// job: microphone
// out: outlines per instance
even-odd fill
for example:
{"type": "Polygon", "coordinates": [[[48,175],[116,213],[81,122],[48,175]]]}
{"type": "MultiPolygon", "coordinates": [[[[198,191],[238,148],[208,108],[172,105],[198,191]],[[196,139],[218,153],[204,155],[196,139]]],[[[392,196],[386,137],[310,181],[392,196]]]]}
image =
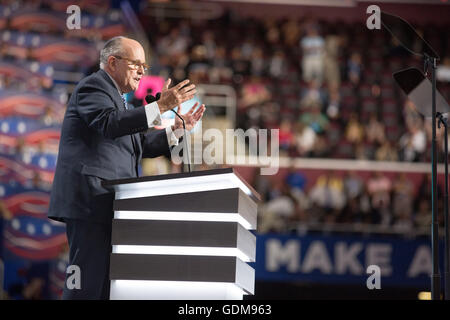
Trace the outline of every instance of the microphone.
{"type": "MultiPolygon", "coordinates": [[[[155,95],[157,96],[150,95],[150,94],[145,97],[146,102],[150,104],[159,100],[161,96],[161,93],[159,92],[155,95]]],[[[187,144],[187,139],[182,139],[184,140],[187,157],[188,167],[189,172],[191,172],[191,168],[189,152],[187,144]]],[[[186,137],[185,121],[184,120],[174,109],[171,109],[171,110],[182,122],[184,133],[183,135],[186,137]]]]}
{"type": "Polygon", "coordinates": [[[155,95],[157,96],[150,95],[150,94],[145,97],[145,99],[147,103],[151,103],[156,101],[160,99],[161,93],[159,92],[155,95]]]}

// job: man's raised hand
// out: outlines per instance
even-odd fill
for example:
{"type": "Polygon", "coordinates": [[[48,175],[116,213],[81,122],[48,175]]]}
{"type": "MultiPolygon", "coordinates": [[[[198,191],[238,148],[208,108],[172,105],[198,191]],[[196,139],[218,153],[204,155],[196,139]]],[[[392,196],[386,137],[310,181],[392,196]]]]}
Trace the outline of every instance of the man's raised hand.
{"type": "Polygon", "coordinates": [[[194,98],[196,91],[194,84],[188,85],[190,81],[187,79],[183,81],[171,88],[169,88],[171,81],[170,77],[165,83],[161,92],[161,96],[157,103],[159,107],[161,114],[172,109],[177,106],[184,102],[194,98]]]}

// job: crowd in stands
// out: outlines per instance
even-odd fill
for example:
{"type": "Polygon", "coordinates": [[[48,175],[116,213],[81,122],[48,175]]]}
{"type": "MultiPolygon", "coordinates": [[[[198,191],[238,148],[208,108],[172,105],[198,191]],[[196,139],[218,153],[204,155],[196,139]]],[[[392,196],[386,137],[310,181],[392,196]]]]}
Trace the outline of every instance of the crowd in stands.
{"type": "MultiPolygon", "coordinates": [[[[356,159],[387,161],[425,162],[430,160],[431,136],[431,123],[418,114],[394,81],[391,73],[413,66],[423,69],[422,62],[391,41],[389,33],[382,31],[372,31],[354,24],[320,21],[308,18],[297,20],[257,20],[249,18],[242,19],[230,13],[215,21],[194,23],[183,20],[154,22],[148,21],[143,22],[151,30],[150,41],[155,48],[152,58],[152,73],[174,77],[177,81],[188,77],[197,83],[227,84],[233,86],[239,97],[238,106],[237,127],[245,129],[252,128],[280,128],[281,155],[296,157],[356,159]]],[[[450,56],[448,39],[450,32],[448,27],[419,26],[423,32],[424,36],[443,57],[450,56]]],[[[450,96],[450,83],[446,75],[450,69],[450,58],[443,58],[437,83],[441,92],[448,100],[450,96]]],[[[443,127],[437,130],[440,160],[443,160],[443,127]]]]}
{"type": "MultiPolygon", "coordinates": [[[[338,226],[337,230],[343,230],[347,232],[361,232],[384,233],[406,235],[413,235],[428,234],[431,222],[431,174],[423,174],[420,182],[416,185],[409,179],[406,173],[396,173],[393,178],[380,171],[372,172],[369,177],[364,177],[355,171],[344,171],[326,170],[312,182],[308,181],[307,176],[301,171],[291,168],[283,178],[273,179],[266,176],[255,175],[253,183],[263,199],[263,204],[260,208],[258,232],[270,232],[303,232],[309,229],[321,231],[338,226]],[[371,232],[366,226],[377,226],[371,232]]],[[[443,199],[442,188],[438,185],[438,205],[440,226],[443,226],[443,199]]]]}
{"type": "MultiPolygon", "coordinates": [[[[297,19],[262,19],[242,18],[230,12],[217,21],[191,22],[187,20],[142,22],[153,32],[148,36],[154,48],[152,56],[152,73],[181,80],[187,77],[196,83],[225,84],[232,86],[238,94],[237,128],[279,128],[280,155],[292,157],[348,159],[411,162],[429,162],[431,151],[431,120],[420,115],[394,82],[392,72],[413,66],[423,70],[422,61],[408,53],[385,32],[369,30],[358,25],[339,22],[318,21],[311,18],[297,19]]],[[[381,173],[374,173],[372,177],[363,181],[350,171],[344,176],[325,173],[308,189],[291,184],[302,180],[298,169],[285,180],[279,179],[258,190],[264,195],[260,231],[286,231],[294,225],[370,224],[389,227],[402,233],[428,227],[431,219],[430,196],[430,180],[424,176],[421,187],[416,191],[404,173],[390,179],[381,173]]],[[[450,56],[449,40],[450,30],[449,25],[444,27],[418,26],[425,39],[444,57],[450,56]]],[[[447,75],[450,69],[450,58],[444,58],[438,70],[438,90],[450,101],[450,83],[447,75]]],[[[437,129],[438,161],[444,160],[444,130],[441,126],[437,129]]]]}

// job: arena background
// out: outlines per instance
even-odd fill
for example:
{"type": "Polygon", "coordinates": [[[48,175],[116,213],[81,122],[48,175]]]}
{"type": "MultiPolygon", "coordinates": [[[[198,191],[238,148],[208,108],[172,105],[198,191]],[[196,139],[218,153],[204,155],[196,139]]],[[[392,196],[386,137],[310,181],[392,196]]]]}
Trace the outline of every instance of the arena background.
{"type": "MultiPolygon", "coordinates": [[[[107,38],[118,35],[127,35],[142,42],[151,66],[147,89],[154,89],[169,76],[176,82],[187,77],[199,87],[199,99],[208,106],[202,128],[235,129],[263,128],[279,129],[280,169],[275,176],[260,175],[259,167],[246,164],[233,167],[263,196],[258,211],[256,282],[255,295],[245,299],[426,299],[430,290],[431,256],[430,244],[431,216],[430,156],[431,152],[431,121],[421,117],[393,81],[392,73],[411,66],[423,69],[422,61],[405,50],[384,30],[368,30],[366,8],[374,3],[384,11],[401,16],[412,24],[440,55],[437,77],[438,90],[450,101],[450,7],[447,1],[395,1],[321,0],[199,1],[1,0],[0,7],[0,290],[0,299],[60,299],[64,281],[68,250],[64,226],[46,218],[62,121],[67,101],[76,83],[83,77],[98,69],[98,53],[107,38]],[[381,290],[368,290],[366,267],[372,264],[381,266],[381,290]],[[68,30],[66,9],[77,4],[81,10],[81,29],[68,30]]],[[[443,222],[443,129],[437,129],[439,172],[438,205],[441,237],[443,222]]],[[[142,175],[178,172],[182,169],[162,158],[142,162],[142,175]]],[[[128,102],[136,106],[142,105],[143,92],[128,95],[128,102]]],[[[195,170],[206,170],[218,166],[195,165],[195,170]]],[[[443,251],[441,247],[441,272],[443,276],[443,251]]]]}

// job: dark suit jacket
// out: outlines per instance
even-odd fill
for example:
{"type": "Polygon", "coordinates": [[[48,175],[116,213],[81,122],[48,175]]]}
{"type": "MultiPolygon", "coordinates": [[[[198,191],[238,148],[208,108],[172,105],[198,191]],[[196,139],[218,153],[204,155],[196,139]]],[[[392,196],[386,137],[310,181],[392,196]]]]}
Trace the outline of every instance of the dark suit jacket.
{"type": "Polygon", "coordinates": [[[142,157],[156,157],[162,155],[170,156],[170,151],[165,130],[155,130],[142,134],[148,130],[148,126],[144,107],[126,110],[121,97],[113,83],[105,71],[101,70],[81,80],[75,89],[69,101],[62,126],[57,164],[52,189],[48,217],[56,220],[73,219],[81,219],[104,223],[111,222],[113,212],[112,207],[114,194],[105,189],[101,185],[101,180],[108,180],[134,177],[138,177],[138,165],[142,157]]]}

